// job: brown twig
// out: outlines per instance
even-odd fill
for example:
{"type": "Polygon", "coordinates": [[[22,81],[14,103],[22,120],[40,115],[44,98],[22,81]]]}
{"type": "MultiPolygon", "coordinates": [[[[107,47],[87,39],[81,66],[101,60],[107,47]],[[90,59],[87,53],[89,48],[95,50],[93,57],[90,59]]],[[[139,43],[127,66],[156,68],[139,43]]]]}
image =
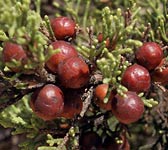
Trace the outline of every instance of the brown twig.
{"type": "Polygon", "coordinates": [[[132,15],[130,9],[127,9],[125,13],[124,12],[125,23],[125,27],[127,27],[131,22],[131,17],[132,15]]]}
{"type": "Polygon", "coordinates": [[[143,33],[142,38],[142,42],[146,42],[148,37],[149,32],[151,29],[151,25],[152,24],[148,23],[144,32],[143,33]]]}
{"type": "Polygon", "coordinates": [[[68,131],[68,129],[61,129],[61,130],[57,128],[56,129],[52,128],[48,129],[49,128],[42,128],[44,129],[39,129],[39,133],[52,134],[56,137],[60,137],[58,138],[63,137],[64,137],[68,131]]]}
{"type": "Polygon", "coordinates": [[[81,97],[84,99],[82,111],[81,110],[80,117],[82,118],[87,110],[88,110],[89,106],[91,102],[91,100],[93,96],[93,86],[91,87],[90,88],[87,92],[88,93],[86,93],[81,97]]]}

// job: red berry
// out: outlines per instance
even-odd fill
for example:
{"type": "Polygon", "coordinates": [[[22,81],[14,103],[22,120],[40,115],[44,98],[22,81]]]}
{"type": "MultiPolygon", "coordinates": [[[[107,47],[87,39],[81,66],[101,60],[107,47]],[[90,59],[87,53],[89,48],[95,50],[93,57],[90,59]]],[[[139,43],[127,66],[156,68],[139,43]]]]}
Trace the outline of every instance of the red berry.
{"type": "Polygon", "coordinates": [[[106,110],[111,110],[111,101],[114,95],[112,91],[109,98],[109,99],[107,103],[104,103],[104,99],[107,93],[108,89],[108,84],[102,84],[98,85],[95,89],[95,100],[94,98],[96,105],[97,103],[99,107],[106,110]]]}
{"type": "Polygon", "coordinates": [[[53,73],[57,73],[58,69],[58,64],[64,60],[71,57],[78,56],[78,54],[76,50],[73,46],[68,43],[64,41],[55,41],[57,42],[53,42],[51,45],[53,46],[53,49],[57,49],[61,50],[57,53],[52,55],[46,63],[46,65],[51,72],[53,73]]]}
{"type": "Polygon", "coordinates": [[[151,80],[150,75],[147,69],[142,66],[138,65],[139,64],[135,64],[133,65],[128,67],[123,74],[121,82],[124,86],[128,88],[128,90],[137,92],[141,92],[146,91],[150,88],[151,80]]]}
{"type": "Polygon", "coordinates": [[[140,119],[144,111],[144,104],[140,97],[134,92],[129,91],[127,92],[126,92],[124,97],[117,94],[112,100],[112,112],[114,115],[121,123],[128,124],[135,122],[140,119]]]}
{"type": "Polygon", "coordinates": [[[158,82],[164,85],[168,83],[168,68],[167,64],[166,59],[162,59],[161,63],[159,64],[157,68],[153,71],[151,75],[152,79],[154,82],[158,82]]]}
{"type": "Polygon", "coordinates": [[[39,89],[33,93],[30,103],[30,105],[32,109],[38,117],[42,118],[44,120],[51,120],[56,118],[62,113],[64,105],[64,97],[62,92],[59,87],[56,86],[52,84],[47,84],[49,85],[45,85],[43,88],[39,89]]]}
{"type": "Polygon", "coordinates": [[[76,32],[75,28],[76,26],[75,22],[71,19],[67,17],[58,17],[51,20],[51,26],[55,35],[56,39],[61,40],[65,40],[66,38],[73,37],[75,36],[76,32]]]}
{"type": "MultiPolygon", "coordinates": [[[[20,61],[23,64],[25,64],[27,59],[27,57],[26,53],[20,45],[9,42],[8,42],[4,43],[4,45],[2,55],[3,60],[5,63],[12,62],[12,60],[20,61]]],[[[17,72],[21,69],[21,68],[17,66],[15,67],[8,66],[12,71],[17,72]]]]}
{"type": "Polygon", "coordinates": [[[148,43],[144,43],[137,51],[136,54],[136,58],[139,64],[140,64],[145,67],[149,70],[151,70],[157,67],[160,63],[163,57],[163,52],[161,48],[157,43],[153,42],[146,42],[148,43]]]}
{"type": "Polygon", "coordinates": [[[70,119],[74,118],[75,116],[80,114],[81,110],[82,110],[83,104],[81,97],[81,95],[74,91],[68,90],[67,92],[66,90],[64,97],[65,95],[64,102],[64,109],[60,116],[65,118],[70,119]]]}
{"type": "Polygon", "coordinates": [[[87,84],[89,79],[89,68],[87,64],[79,57],[72,57],[70,58],[65,60],[61,63],[59,64],[58,69],[58,75],[62,85],[67,88],[80,88],[87,84]]]}

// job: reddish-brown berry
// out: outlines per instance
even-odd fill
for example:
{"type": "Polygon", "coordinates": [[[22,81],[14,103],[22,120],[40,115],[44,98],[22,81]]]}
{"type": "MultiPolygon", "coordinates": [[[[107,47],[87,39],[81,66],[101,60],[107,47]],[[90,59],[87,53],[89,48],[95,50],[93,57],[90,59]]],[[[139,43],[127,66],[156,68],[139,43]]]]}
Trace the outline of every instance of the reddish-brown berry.
{"type": "Polygon", "coordinates": [[[64,102],[64,97],[62,92],[60,88],[52,84],[48,84],[43,87],[44,88],[39,89],[32,94],[32,99],[31,97],[30,105],[32,109],[38,117],[42,118],[44,120],[51,120],[56,118],[63,112],[64,102]]]}
{"type": "Polygon", "coordinates": [[[128,124],[135,122],[140,119],[144,111],[144,104],[140,97],[134,92],[129,91],[127,92],[126,92],[124,97],[117,94],[112,100],[112,112],[114,115],[121,123],[128,124]]]}
{"type": "Polygon", "coordinates": [[[76,28],[75,30],[76,24],[72,19],[71,19],[67,17],[59,17],[51,19],[51,26],[53,30],[54,34],[56,38],[56,39],[60,40],[64,40],[70,37],[74,37],[76,33],[76,28]]]}
{"type": "Polygon", "coordinates": [[[53,73],[57,73],[58,69],[58,64],[62,62],[64,60],[71,57],[78,56],[78,54],[76,50],[73,46],[68,43],[64,41],[58,41],[54,42],[50,45],[52,45],[54,50],[57,49],[61,50],[57,53],[52,55],[46,63],[47,68],[53,73]]]}
{"type": "Polygon", "coordinates": [[[129,89],[127,90],[138,92],[142,92],[146,91],[150,88],[151,80],[150,75],[147,69],[142,66],[138,65],[139,64],[135,64],[133,65],[128,67],[125,71],[122,77],[121,83],[126,87],[129,89]]]}
{"type": "Polygon", "coordinates": [[[151,70],[157,67],[160,63],[163,57],[163,52],[161,48],[157,43],[153,42],[147,42],[145,43],[137,50],[136,54],[136,58],[139,64],[145,67],[149,70],[151,70]]]}
{"type": "Polygon", "coordinates": [[[99,85],[95,88],[95,98],[94,99],[96,104],[101,108],[105,110],[111,110],[111,101],[114,96],[113,92],[110,93],[110,95],[109,99],[107,103],[104,103],[104,99],[107,93],[109,85],[108,87],[108,84],[101,84],[99,85]]]}
{"type": "Polygon", "coordinates": [[[168,83],[168,65],[166,60],[164,57],[164,60],[163,58],[161,62],[157,67],[151,74],[152,79],[154,82],[158,82],[164,85],[168,83]]]}
{"type": "Polygon", "coordinates": [[[83,133],[82,133],[79,140],[80,150],[91,150],[96,149],[100,146],[98,145],[101,145],[101,139],[99,135],[95,132],[91,131],[83,133]]]}
{"type": "Polygon", "coordinates": [[[59,64],[58,69],[58,76],[60,80],[62,85],[67,88],[80,88],[87,84],[89,79],[89,68],[87,64],[79,57],[72,57],[70,58],[65,60],[61,63],[59,64]]]}
{"type": "MultiPolygon", "coordinates": [[[[22,46],[19,45],[14,43],[8,42],[4,43],[4,45],[2,55],[3,60],[5,63],[12,62],[12,60],[20,61],[22,65],[26,63],[27,57],[26,53],[23,49],[22,46]]],[[[8,66],[12,71],[17,72],[21,69],[19,66],[14,67],[8,66]]]]}

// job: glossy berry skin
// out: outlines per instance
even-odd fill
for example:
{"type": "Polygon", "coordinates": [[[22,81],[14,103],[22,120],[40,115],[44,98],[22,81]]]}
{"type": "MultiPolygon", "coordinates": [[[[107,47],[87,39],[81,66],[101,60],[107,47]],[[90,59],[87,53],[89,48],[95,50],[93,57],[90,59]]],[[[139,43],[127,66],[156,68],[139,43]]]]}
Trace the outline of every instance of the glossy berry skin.
{"type": "MultiPolygon", "coordinates": [[[[8,42],[4,43],[4,45],[2,54],[2,58],[5,63],[10,62],[12,62],[12,60],[20,61],[23,65],[24,63],[25,65],[27,58],[26,52],[23,50],[22,46],[19,45],[14,43],[8,42]]],[[[9,67],[12,71],[17,72],[21,69],[17,67],[10,67],[9,65],[9,67]]]]}
{"type": "Polygon", "coordinates": [[[168,82],[168,67],[166,59],[162,59],[161,63],[157,66],[157,67],[151,74],[152,79],[154,82],[158,82],[162,84],[163,85],[167,84],[168,82]]]}
{"type": "Polygon", "coordinates": [[[113,114],[121,123],[128,124],[135,122],[140,119],[144,111],[144,104],[140,97],[134,92],[130,91],[129,91],[125,93],[125,97],[121,96],[118,93],[112,100],[112,112],[113,114]]]}
{"type": "Polygon", "coordinates": [[[163,57],[163,52],[161,48],[157,43],[153,42],[147,42],[143,44],[137,51],[135,55],[136,55],[136,58],[139,64],[145,67],[149,70],[151,70],[157,67],[160,63],[163,57]]]}
{"type": "Polygon", "coordinates": [[[87,84],[89,79],[89,68],[87,64],[81,59],[83,58],[77,57],[72,57],[70,58],[65,60],[61,63],[59,64],[58,69],[58,76],[62,85],[67,88],[74,88],[72,89],[80,88],[87,84]]]}
{"type": "Polygon", "coordinates": [[[60,116],[65,118],[68,119],[72,119],[77,115],[79,115],[82,109],[83,105],[82,98],[81,100],[81,95],[78,93],[69,89],[67,89],[69,90],[65,92],[64,97],[64,109],[60,116]]]}
{"type": "Polygon", "coordinates": [[[51,19],[51,26],[55,36],[57,40],[64,40],[70,37],[74,37],[76,33],[76,28],[75,30],[76,24],[72,19],[71,19],[67,17],[59,17],[51,19]]]}
{"type": "Polygon", "coordinates": [[[114,96],[113,92],[111,92],[109,99],[107,103],[104,103],[104,99],[107,93],[109,85],[108,87],[108,84],[102,84],[98,85],[95,89],[94,96],[95,94],[95,99],[94,100],[97,105],[101,108],[108,111],[111,110],[111,101],[114,96]]]}
{"type": "Polygon", "coordinates": [[[57,49],[61,50],[58,53],[54,54],[50,57],[46,63],[47,68],[53,73],[57,73],[58,69],[58,64],[65,60],[66,59],[71,57],[78,56],[78,54],[76,50],[73,46],[68,43],[64,41],[56,41],[51,44],[52,45],[54,50],[57,49]]]}
{"type": "Polygon", "coordinates": [[[60,88],[52,84],[48,84],[43,87],[44,88],[39,89],[33,93],[31,98],[30,105],[34,113],[40,118],[44,120],[52,120],[56,118],[63,112],[64,102],[64,98],[63,93],[60,88]]]}
{"type": "Polygon", "coordinates": [[[121,83],[126,87],[129,89],[127,90],[138,92],[143,92],[147,91],[150,87],[151,82],[151,78],[149,73],[147,69],[140,65],[136,64],[133,65],[128,67],[123,74],[122,77],[121,83]]]}

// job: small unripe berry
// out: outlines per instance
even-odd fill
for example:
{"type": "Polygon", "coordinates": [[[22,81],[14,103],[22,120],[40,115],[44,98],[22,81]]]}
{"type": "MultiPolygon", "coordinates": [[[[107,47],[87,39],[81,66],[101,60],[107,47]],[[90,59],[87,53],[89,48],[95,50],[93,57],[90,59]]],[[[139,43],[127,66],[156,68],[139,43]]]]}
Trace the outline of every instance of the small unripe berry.
{"type": "Polygon", "coordinates": [[[56,118],[63,112],[64,102],[64,97],[62,92],[60,88],[52,84],[48,84],[43,87],[44,88],[39,89],[33,93],[31,98],[30,105],[33,111],[36,115],[44,120],[52,120],[56,118]]]}
{"type": "MultiPolygon", "coordinates": [[[[99,33],[97,39],[98,37],[98,41],[99,43],[103,42],[103,33],[99,33]]],[[[110,39],[108,38],[107,37],[106,42],[105,44],[106,48],[110,48],[110,39]]]]}
{"type": "Polygon", "coordinates": [[[94,91],[95,96],[94,100],[97,105],[101,108],[105,110],[111,110],[111,101],[114,96],[113,92],[111,92],[107,103],[104,103],[104,99],[108,91],[108,89],[109,85],[107,84],[102,84],[98,85],[95,89],[95,93],[94,91]]]}

